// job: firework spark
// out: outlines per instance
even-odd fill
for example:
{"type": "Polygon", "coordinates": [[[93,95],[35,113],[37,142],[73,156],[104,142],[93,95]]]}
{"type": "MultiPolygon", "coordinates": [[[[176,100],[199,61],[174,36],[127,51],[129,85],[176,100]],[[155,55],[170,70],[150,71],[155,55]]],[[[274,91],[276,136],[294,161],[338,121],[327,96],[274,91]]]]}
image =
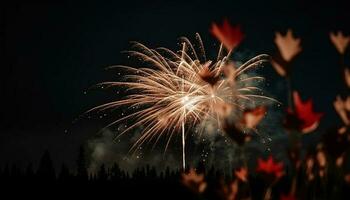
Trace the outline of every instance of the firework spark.
{"type": "MultiPolygon", "coordinates": [[[[98,85],[108,88],[125,87],[128,94],[124,98],[95,107],[87,112],[98,111],[104,111],[121,107],[127,108],[129,110],[135,106],[139,109],[111,123],[107,127],[132,119],[136,122],[124,130],[118,137],[141,125],[144,126],[143,132],[136,142],[132,145],[131,150],[135,150],[146,142],[153,141],[155,145],[162,136],[167,137],[165,152],[172,137],[176,134],[182,133],[183,155],[183,167],[185,167],[185,154],[184,150],[185,136],[185,128],[190,129],[204,120],[214,120],[220,125],[220,121],[233,111],[237,109],[244,109],[244,105],[239,103],[241,100],[254,102],[256,98],[260,98],[272,100],[271,98],[257,94],[260,89],[254,86],[245,86],[253,80],[258,80],[264,78],[257,76],[246,77],[240,76],[248,70],[256,67],[269,60],[268,55],[260,55],[250,60],[239,67],[235,68],[229,58],[230,51],[226,56],[221,57],[219,56],[215,62],[207,60],[202,42],[200,37],[197,33],[196,38],[199,45],[199,50],[195,50],[194,45],[185,37],[181,38],[182,49],[176,53],[166,48],[151,49],[139,43],[133,42],[134,46],[137,50],[127,52],[130,56],[141,60],[145,66],[134,67],[126,66],[114,66],[109,68],[117,68],[120,70],[125,70],[127,74],[124,81],[116,82],[104,82],[98,85]],[[241,87],[242,83],[246,83],[244,87],[241,87]]],[[[218,54],[222,55],[222,48],[218,54]]]]}

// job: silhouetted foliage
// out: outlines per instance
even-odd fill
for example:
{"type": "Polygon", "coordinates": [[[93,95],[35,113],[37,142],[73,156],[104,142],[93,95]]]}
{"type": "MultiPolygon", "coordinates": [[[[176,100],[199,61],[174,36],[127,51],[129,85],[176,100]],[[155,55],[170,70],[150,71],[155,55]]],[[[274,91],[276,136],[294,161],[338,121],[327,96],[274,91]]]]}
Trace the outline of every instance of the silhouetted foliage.
{"type": "Polygon", "coordinates": [[[113,181],[119,181],[124,178],[125,178],[122,171],[117,163],[114,163],[110,170],[110,179],[113,181]]]}
{"type": "Polygon", "coordinates": [[[26,178],[26,180],[30,180],[34,178],[35,175],[32,163],[29,163],[26,168],[25,174],[26,178]]]}
{"type": "MultiPolygon", "coordinates": [[[[268,186],[264,178],[252,172],[247,178],[248,181],[243,181],[234,176],[226,174],[212,166],[209,169],[203,162],[197,163],[196,172],[204,175],[204,181],[208,184],[205,192],[199,195],[184,186],[181,181],[182,174],[181,170],[172,170],[167,166],[164,171],[157,171],[155,167],[150,165],[140,166],[132,171],[125,171],[116,163],[110,166],[102,164],[96,172],[88,173],[84,164],[85,160],[82,156],[84,150],[80,148],[77,160],[80,160],[80,169],[82,173],[71,171],[67,165],[62,164],[57,176],[56,176],[54,167],[49,152],[45,151],[41,159],[35,174],[33,166],[30,162],[23,170],[20,166],[13,164],[6,164],[0,171],[0,183],[14,183],[16,186],[25,181],[23,186],[30,187],[39,184],[40,188],[48,186],[59,189],[64,188],[78,192],[79,186],[85,190],[100,191],[117,190],[119,195],[126,194],[131,198],[136,197],[146,198],[145,195],[149,195],[153,198],[161,197],[167,199],[179,199],[179,197],[184,197],[194,199],[225,199],[234,186],[240,188],[235,195],[239,199],[251,198],[252,199],[262,199],[268,186]],[[162,192],[168,193],[166,196],[161,196],[162,192]],[[47,183],[60,183],[53,186],[47,183]],[[82,179],[82,175],[86,173],[86,178],[82,179]]],[[[347,191],[350,187],[349,178],[349,166],[347,165],[349,152],[345,152],[344,157],[344,164],[342,165],[332,163],[330,157],[335,155],[327,152],[327,148],[322,145],[316,149],[308,151],[298,171],[290,171],[283,177],[271,186],[274,195],[272,199],[279,199],[278,194],[288,194],[292,184],[293,178],[297,177],[297,189],[295,192],[296,196],[302,199],[346,199],[347,195],[347,191]],[[327,164],[323,165],[319,163],[320,153],[324,153],[327,164]],[[308,171],[308,159],[312,159],[314,163],[312,171],[308,171]]]]}
{"type": "Polygon", "coordinates": [[[104,164],[103,163],[100,167],[99,171],[97,173],[97,177],[99,181],[106,181],[108,178],[108,174],[106,170],[106,168],[104,164]]]}
{"type": "Polygon", "coordinates": [[[58,180],[62,182],[69,181],[73,180],[72,179],[72,176],[70,172],[68,167],[64,164],[62,164],[60,172],[58,176],[58,180]]]}
{"type": "Polygon", "coordinates": [[[51,157],[48,151],[46,150],[43,155],[39,163],[39,166],[37,171],[37,175],[40,180],[47,181],[51,181],[55,180],[56,176],[55,171],[51,157]]]}
{"type": "Polygon", "coordinates": [[[85,150],[83,146],[82,145],[79,149],[78,157],[77,162],[77,176],[78,180],[85,181],[88,179],[87,163],[86,158],[85,150]]]}

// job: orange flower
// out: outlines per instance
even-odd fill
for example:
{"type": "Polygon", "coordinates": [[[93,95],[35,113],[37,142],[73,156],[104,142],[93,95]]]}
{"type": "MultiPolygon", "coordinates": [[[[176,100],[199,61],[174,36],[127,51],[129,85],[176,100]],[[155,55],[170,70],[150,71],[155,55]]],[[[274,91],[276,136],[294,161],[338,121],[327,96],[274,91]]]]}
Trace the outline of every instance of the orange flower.
{"type": "Polygon", "coordinates": [[[291,67],[291,63],[296,56],[297,55],[302,51],[301,45],[300,44],[301,42],[299,38],[294,37],[291,29],[288,29],[286,35],[282,35],[280,32],[276,32],[274,41],[279,51],[277,55],[276,55],[271,59],[271,63],[274,68],[279,75],[283,77],[287,76],[289,72],[291,67]]]}
{"type": "Polygon", "coordinates": [[[269,156],[269,157],[266,161],[261,159],[260,157],[258,160],[258,166],[256,170],[257,172],[261,172],[265,173],[269,175],[273,175],[275,178],[279,178],[283,176],[284,174],[284,166],[282,162],[276,162],[274,161],[272,156],[269,156]]]}
{"type": "Polygon", "coordinates": [[[207,186],[207,184],[204,179],[204,174],[199,174],[192,168],[191,168],[188,173],[183,173],[182,176],[182,183],[191,190],[196,193],[203,193],[207,186]]]}
{"type": "Polygon", "coordinates": [[[316,159],[318,163],[319,166],[323,168],[325,167],[327,163],[327,159],[324,151],[318,151],[316,154],[316,159]]]}
{"type": "Polygon", "coordinates": [[[348,173],[349,174],[345,174],[344,177],[345,182],[349,184],[350,182],[350,174],[348,173]]]}
{"type": "Polygon", "coordinates": [[[279,75],[283,77],[285,77],[287,75],[288,67],[285,67],[289,65],[283,64],[281,63],[283,62],[279,62],[275,60],[277,59],[272,59],[271,62],[271,64],[279,75]]]}
{"type": "Polygon", "coordinates": [[[233,50],[243,39],[244,36],[239,25],[235,26],[232,26],[226,18],[221,25],[217,25],[216,23],[213,23],[211,28],[210,31],[229,51],[233,50]]]}
{"type": "Polygon", "coordinates": [[[350,124],[350,120],[348,116],[348,114],[350,111],[350,97],[348,97],[344,100],[338,95],[336,98],[336,99],[333,104],[336,111],[342,120],[345,125],[349,125],[350,124]]]}
{"type": "Polygon", "coordinates": [[[235,84],[236,78],[235,80],[236,69],[235,64],[232,62],[228,62],[228,64],[224,65],[222,68],[222,72],[223,72],[225,76],[228,81],[229,84],[233,86],[235,84]]]}
{"type": "Polygon", "coordinates": [[[220,119],[227,118],[231,113],[233,108],[231,107],[233,106],[227,103],[218,101],[214,104],[214,108],[218,114],[218,115],[220,119]]]}
{"type": "Polygon", "coordinates": [[[240,169],[234,171],[234,173],[238,179],[244,182],[247,182],[248,181],[247,176],[248,178],[248,171],[247,167],[243,167],[239,168],[240,169]]]}
{"type": "Polygon", "coordinates": [[[344,54],[346,49],[348,45],[350,40],[350,36],[344,36],[343,32],[339,31],[336,33],[331,32],[330,35],[330,39],[333,44],[336,48],[337,50],[340,54],[344,54]]]}
{"type": "Polygon", "coordinates": [[[244,111],[240,124],[231,123],[226,119],[225,124],[224,122],[223,128],[227,135],[238,144],[241,145],[251,140],[251,135],[246,133],[243,130],[246,128],[251,129],[255,129],[255,128],[261,121],[264,117],[266,113],[266,107],[262,106],[261,106],[254,109],[244,111]]]}
{"type": "Polygon", "coordinates": [[[290,109],[288,110],[288,114],[286,123],[287,127],[291,128],[295,128],[303,133],[308,133],[315,130],[318,126],[319,122],[323,115],[323,113],[317,113],[313,111],[313,101],[310,99],[305,102],[302,101],[300,96],[298,92],[294,91],[293,93],[293,97],[295,109],[295,112],[290,109]]]}
{"type": "Polygon", "coordinates": [[[238,183],[239,182],[236,181],[232,182],[230,185],[229,183],[227,195],[226,196],[226,200],[235,200],[237,196],[239,188],[238,183]]]}
{"type": "Polygon", "coordinates": [[[315,163],[314,157],[310,155],[308,156],[307,157],[305,161],[306,165],[305,173],[306,171],[307,180],[310,181],[314,180],[315,176],[313,171],[315,163]]]}
{"type": "Polygon", "coordinates": [[[259,124],[264,117],[266,113],[266,107],[262,106],[260,106],[254,109],[244,111],[243,116],[242,123],[245,127],[253,129],[254,128],[259,124]]]}
{"type": "Polygon", "coordinates": [[[302,51],[302,49],[300,45],[301,41],[300,38],[298,38],[294,37],[291,29],[288,29],[286,35],[282,35],[280,32],[276,32],[275,39],[275,43],[277,46],[281,55],[285,61],[289,62],[290,61],[298,54],[302,51]]]}
{"type": "Polygon", "coordinates": [[[346,67],[344,71],[345,81],[347,86],[350,87],[350,70],[347,68],[346,67]]]}

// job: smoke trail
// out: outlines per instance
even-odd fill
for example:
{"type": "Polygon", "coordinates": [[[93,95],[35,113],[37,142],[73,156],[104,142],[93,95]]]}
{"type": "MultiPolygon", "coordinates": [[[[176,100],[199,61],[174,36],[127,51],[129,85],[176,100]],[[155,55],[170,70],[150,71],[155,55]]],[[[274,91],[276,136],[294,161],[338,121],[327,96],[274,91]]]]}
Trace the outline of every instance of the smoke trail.
{"type": "Polygon", "coordinates": [[[163,171],[166,167],[170,167],[171,170],[179,167],[178,155],[168,152],[165,157],[161,150],[156,149],[149,153],[148,150],[143,151],[142,146],[134,155],[128,154],[130,146],[139,136],[140,132],[134,132],[129,140],[119,139],[121,140],[115,140],[115,134],[110,130],[105,130],[101,135],[88,141],[88,147],[90,154],[90,160],[89,171],[94,172],[103,164],[110,166],[116,163],[123,169],[128,172],[132,172],[134,170],[138,167],[142,167],[147,165],[154,166],[159,171],[163,171]]]}

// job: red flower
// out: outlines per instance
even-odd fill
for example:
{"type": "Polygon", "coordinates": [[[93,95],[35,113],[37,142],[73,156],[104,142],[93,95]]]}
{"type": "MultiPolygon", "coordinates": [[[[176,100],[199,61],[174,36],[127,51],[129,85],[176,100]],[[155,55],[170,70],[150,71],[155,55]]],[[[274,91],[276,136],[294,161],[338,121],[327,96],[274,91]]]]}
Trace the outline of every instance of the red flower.
{"type": "Polygon", "coordinates": [[[216,23],[213,23],[210,31],[229,51],[233,50],[243,39],[244,36],[239,25],[235,26],[232,26],[226,18],[221,25],[217,25],[216,23]]]}
{"type": "Polygon", "coordinates": [[[198,73],[199,77],[204,81],[208,83],[212,86],[213,86],[218,82],[220,78],[219,75],[212,71],[210,69],[211,61],[207,62],[203,65],[201,70],[198,73]]]}
{"type": "MultiPolygon", "coordinates": [[[[304,102],[302,101],[298,92],[294,91],[293,93],[293,97],[295,109],[294,113],[291,109],[288,109],[288,112],[289,118],[293,117],[296,123],[294,124],[295,128],[302,132],[303,133],[308,133],[314,130],[318,127],[320,119],[321,119],[324,114],[322,113],[317,113],[313,111],[313,101],[310,99],[304,102]]],[[[287,118],[287,124],[291,125],[289,124],[291,120],[287,118]]]]}
{"type": "Polygon", "coordinates": [[[191,190],[196,193],[203,193],[207,186],[207,184],[205,180],[204,174],[198,173],[194,170],[196,169],[191,168],[188,173],[184,173],[180,176],[182,176],[182,180],[181,180],[184,186],[188,187],[191,190]]]}
{"type": "Polygon", "coordinates": [[[293,195],[289,194],[291,195],[287,195],[281,194],[280,199],[281,200],[297,200],[297,198],[293,195]]]}
{"type": "Polygon", "coordinates": [[[283,176],[284,174],[284,166],[282,162],[276,162],[274,161],[272,156],[269,156],[269,157],[266,161],[261,159],[260,157],[258,160],[258,166],[256,170],[258,172],[262,172],[269,175],[273,175],[275,178],[279,178],[283,176]]]}

